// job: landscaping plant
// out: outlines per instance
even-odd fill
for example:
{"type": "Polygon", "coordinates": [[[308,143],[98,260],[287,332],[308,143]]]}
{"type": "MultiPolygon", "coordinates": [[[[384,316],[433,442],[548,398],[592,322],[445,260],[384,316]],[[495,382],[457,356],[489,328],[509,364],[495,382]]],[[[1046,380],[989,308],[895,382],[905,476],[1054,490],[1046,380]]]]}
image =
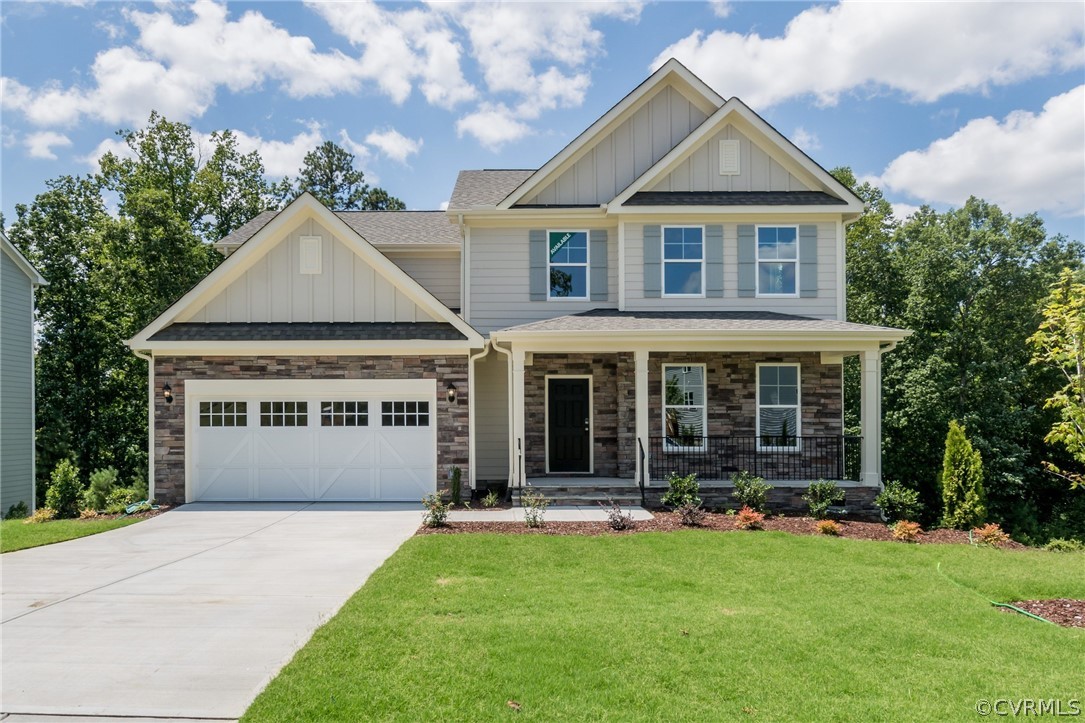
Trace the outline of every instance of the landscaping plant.
{"type": "Polygon", "coordinates": [[[608,499],[608,504],[599,503],[605,510],[609,527],[616,531],[620,531],[635,528],[635,523],[631,514],[624,511],[620,505],[612,499],[608,499]]]}
{"type": "Polygon", "coordinates": [[[462,503],[462,470],[457,466],[453,466],[450,471],[451,491],[451,500],[453,505],[458,506],[462,503]]]}
{"type": "Polygon", "coordinates": [[[887,521],[891,523],[907,519],[913,519],[917,517],[921,509],[918,492],[906,487],[901,482],[891,481],[885,484],[884,489],[875,497],[875,503],[881,510],[887,521]]]}
{"type": "Polygon", "coordinates": [[[40,507],[32,514],[23,520],[23,524],[36,524],[50,521],[58,517],[55,509],[48,507],[40,507]]]}
{"type": "Polygon", "coordinates": [[[841,526],[835,520],[820,520],[815,524],[815,528],[819,534],[831,536],[839,536],[841,531],[841,526]]]}
{"type": "Polygon", "coordinates": [[[543,525],[545,511],[549,505],[549,501],[542,492],[528,485],[521,494],[521,501],[525,517],[525,523],[528,527],[537,528],[543,525]]]}
{"type": "Polygon", "coordinates": [[[700,505],[699,486],[696,473],[680,476],[676,472],[671,472],[668,478],[668,490],[662,497],[662,504],[675,508],[688,504],[700,505]]]}
{"type": "Polygon", "coordinates": [[[983,484],[983,468],[981,456],[968,439],[964,428],[954,419],[950,422],[946,440],[941,479],[943,502],[943,523],[948,527],[959,529],[969,529],[982,525],[986,518],[986,505],[983,484]]]}
{"type": "Polygon", "coordinates": [[[1056,538],[1049,541],[1043,548],[1045,551],[1060,552],[1085,552],[1085,543],[1079,540],[1071,538],[1070,539],[1056,538]]]}
{"type": "Polygon", "coordinates": [[[737,501],[742,505],[760,512],[765,512],[767,508],[767,494],[773,487],[765,482],[763,478],[753,475],[749,472],[744,470],[737,473],[733,476],[734,494],[737,501]]]}
{"type": "Polygon", "coordinates": [[[116,468],[110,467],[96,470],[90,476],[89,485],[83,494],[83,507],[95,510],[102,510],[106,508],[108,495],[116,486],[119,474],[116,468]]]}
{"type": "Polygon", "coordinates": [[[434,528],[444,526],[447,521],[448,514],[451,508],[451,504],[444,502],[439,494],[432,494],[424,497],[421,500],[425,510],[423,514],[423,526],[434,528]]]}
{"type": "Polygon", "coordinates": [[[92,519],[100,516],[97,510],[91,507],[86,507],[80,511],[79,519],[92,519]]]}
{"type": "Polygon", "coordinates": [[[981,527],[972,530],[973,539],[984,545],[995,547],[999,547],[1010,541],[1010,536],[1004,532],[998,524],[994,523],[989,523],[981,527]]]}
{"type": "Polygon", "coordinates": [[[743,506],[735,515],[734,525],[737,529],[746,530],[758,530],[763,529],[764,514],[756,511],[747,506],[743,506]]]}
{"type": "Polygon", "coordinates": [[[906,542],[916,542],[923,531],[918,523],[905,520],[901,520],[892,525],[891,528],[894,539],[906,542]]]}
{"type": "Polygon", "coordinates": [[[10,506],[4,518],[5,520],[24,519],[29,515],[28,507],[24,501],[21,501],[16,504],[10,506]]]}
{"type": "Polygon", "coordinates": [[[62,518],[73,518],[78,516],[82,491],[79,479],[79,469],[68,459],[63,459],[57,465],[53,471],[50,484],[46,493],[46,507],[51,508],[56,511],[56,516],[62,518]]]}
{"type": "Polygon", "coordinates": [[[844,491],[840,489],[834,481],[819,480],[810,484],[807,489],[807,493],[801,498],[808,503],[811,516],[817,519],[824,519],[830,506],[843,501],[845,496],[844,491]]]}
{"type": "Polygon", "coordinates": [[[694,527],[698,527],[702,525],[706,519],[707,513],[700,505],[691,503],[685,503],[677,508],[677,512],[683,525],[694,527]]]}
{"type": "Polygon", "coordinates": [[[499,503],[499,497],[496,491],[490,490],[483,498],[482,503],[484,508],[493,508],[499,503]]]}

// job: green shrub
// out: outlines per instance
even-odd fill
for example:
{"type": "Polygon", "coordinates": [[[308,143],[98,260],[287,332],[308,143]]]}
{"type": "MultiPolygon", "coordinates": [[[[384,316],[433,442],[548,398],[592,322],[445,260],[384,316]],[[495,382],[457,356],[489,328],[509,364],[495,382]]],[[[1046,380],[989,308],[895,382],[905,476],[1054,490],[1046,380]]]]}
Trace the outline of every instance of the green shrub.
{"type": "Polygon", "coordinates": [[[943,499],[943,525],[957,529],[969,529],[982,525],[986,518],[986,504],[983,483],[983,468],[980,453],[974,449],[962,426],[954,420],[950,422],[946,440],[941,480],[943,499]]]}
{"type": "Polygon", "coordinates": [[[543,518],[546,510],[550,503],[543,493],[528,485],[521,494],[521,503],[524,510],[525,520],[525,524],[529,527],[535,528],[543,526],[543,518]]]}
{"type": "Polygon", "coordinates": [[[1081,552],[1085,551],[1085,543],[1079,540],[1071,538],[1069,539],[1057,538],[1049,541],[1042,549],[1054,552],[1081,552]]]}
{"type": "Polygon", "coordinates": [[[54,469],[51,476],[51,481],[46,493],[46,506],[56,511],[57,517],[62,518],[73,518],[79,515],[82,489],[79,479],[79,469],[69,459],[63,459],[54,469]]]}
{"type": "Polygon", "coordinates": [[[54,519],[58,516],[55,509],[48,507],[40,507],[31,515],[24,520],[23,519],[23,524],[36,524],[46,522],[54,519]]]}
{"type": "Polygon", "coordinates": [[[126,507],[145,498],[140,494],[140,490],[130,487],[118,487],[111,490],[106,497],[105,503],[107,511],[116,510],[117,507],[121,507],[120,513],[126,507]]]}
{"type": "Polygon", "coordinates": [[[445,503],[438,494],[433,494],[423,497],[421,501],[425,509],[423,516],[423,524],[427,527],[433,528],[445,526],[447,520],[448,514],[451,508],[451,504],[445,503]]]}
{"type": "Polygon", "coordinates": [[[830,506],[843,501],[845,496],[844,491],[840,489],[834,481],[819,480],[810,484],[807,489],[807,493],[803,495],[802,499],[807,502],[812,517],[816,519],[824,519],[830,506]]]}
{"type": "Polygon", "coordinates": [[[676,472],[671,472],[668,478],[668,490],[662,497],[662,504],[675,508],[688,504],[701,505],[699,494],[699,485],[695,472],[685,476],[679,476],[676,472]]]}
{"type": "Polygon", "coordinates": [[[95,510],[101,510],[106,507],[109,494],[116,486],[119,473],[115,468],[100,469],[93,472],[90,477],[90,483],[83,495],[83,507],[95,510]]]}
{"type": "Polygon", "coordinates": [[[29,514],[29,509],[24,501],[19,502],[10,506],[4,518],[9,520],[14,519],[25,519],[29,514]]]}
{"type": "Polygon", "coordinates": [[[499,501],[499,497],[496,491],[490,490],[483,498],[482,503],[484,508],[491,508],[496,507],[499,501]]]}
{"type": "Polygon", "coordinates": [[[917,517],[921,509],[918,492],[908,488],[899,482],[891,481],[885,484],[884,488],[875,499],[875,503],[882,511],[887,521],[891,523],[901,520],[913,519],[917,517]]]}
{"type": "Polygon", "coordinates": [[[450,470],[451,500],[452,504],[457,506],[461,504],[462,500],[462,470],[457,466],[453,466],[450,470]]]}
{"type": "Polygon", "coordinates": [[[773,487],[765,482],[763,478],[753,475],[744,469],[733,476],[734,492],[735,497],[739,504],[760,512],[765,512],[767,507],[767,494],[773,487]]]}

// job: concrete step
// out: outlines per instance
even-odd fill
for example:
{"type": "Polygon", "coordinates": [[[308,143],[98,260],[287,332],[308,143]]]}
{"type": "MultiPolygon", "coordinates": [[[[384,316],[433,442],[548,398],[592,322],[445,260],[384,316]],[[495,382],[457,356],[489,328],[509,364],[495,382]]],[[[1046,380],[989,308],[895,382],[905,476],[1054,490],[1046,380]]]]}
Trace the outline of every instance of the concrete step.
{"type": "MultiPolygon", "coordinates": [[[[599,494],[591,492],[552,494],[544,493],[550,506],[588,506],[595,507],[601,505],[607,505],[611,501],[615,502],[622,506],[641,506],[641,498],[639,490],[633,493],[626,491],[620,494],[599,494]]],[[[520,494],[516,494],[513,499],[515,505],[522,506],[520,494]]]]}

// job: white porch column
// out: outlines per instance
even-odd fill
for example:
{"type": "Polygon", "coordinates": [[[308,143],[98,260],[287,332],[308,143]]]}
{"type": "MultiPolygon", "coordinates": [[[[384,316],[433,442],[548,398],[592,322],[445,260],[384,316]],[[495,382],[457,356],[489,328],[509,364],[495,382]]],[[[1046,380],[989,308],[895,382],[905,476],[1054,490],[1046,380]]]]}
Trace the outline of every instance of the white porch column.
{"type": "Polygon", "coordinates": [[[878,487],[881,483],[881,354],[879,349],[862,351],[861,360],[861,419],[862,439],[861,482],[865,485],[878,487]]]}
{"type": "Polygon", "coordinates": [[[524,485],[526,475],[524,470],[525,418],[525,351],[514,346],[512,350],[512,393],[513,439],[509,441],[512,447],[514,465],[512,477],[514,486],[520,487],[524,485]]]}
{"type": "MultiPolygon", "coordinates": [[[[648,351],[635,351],[635,424],[636,436],[639,443],[636,450],[636,467],[637,479],[640,479],[641,469],[640,444],[644,444],[645,452],[645,463],[649,462],[650,449],[649,442],[648,355],[648,351]]],[[[645,480],[646,484],[651,484],[646,471],[645,480]]]]}

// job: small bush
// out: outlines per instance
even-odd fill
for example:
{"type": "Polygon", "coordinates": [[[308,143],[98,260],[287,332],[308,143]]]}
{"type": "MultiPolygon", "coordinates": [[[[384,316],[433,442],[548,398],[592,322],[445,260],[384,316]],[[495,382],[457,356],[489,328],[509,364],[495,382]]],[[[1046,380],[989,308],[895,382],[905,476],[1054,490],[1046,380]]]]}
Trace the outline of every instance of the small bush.
{"type": "Polygon", "coordinates": [[[539,491],[529,485],[525,489],[521,494],[521,502],[524,510],[525,522],[528,527],[535,528],[543,526],[545,512],[550,502],[541,491],[539,491]]]}
{"type": "Polygon", "coordinates": [[[635,528],[635,523],[631,514],[624,511],[620,505],[612,499],[608,499],[608,504],[599,503],[604,509],[606,513],[608,526],[613,530],[620,531],[635,528]]]}
{"type": "Polygon", "coordinates": [[[63,518],[73,518],[78,516],[82,492],[79,476],[79,469],[69,459],[63,459],[53,470],[50,484],[46,492],[46,506],[55,510],[58,517],[63,518]]]}
{"type": "Polygon", "coordinates": [[[118,487],[110,491],[106,498],[106,509],[115,515],[115,511],[119,506],[122,513],[127,506],[143,499],[138,490],[130,487],[118,487]]]}
{"type": "Polygon", "coordinates": [[[981,527],[972,530],[973,539],[979,542],[979,544],[995,547],[999,547],[1010,541],[1010,536],[1002,530],[998,524],[994,523],[989,523],[981,527]]]}
{"type": "Polygon", "coordinates": [[[905,542],[916,542],[923,531],[918,523],[905,520],[901,520],[891,526],[892,534],[894,539],[905,542]]]}
{"type": "Polygon", "coordinates": [[[943,521],[946,526],[958,529],[974,528],[984,524],[986,517],[986,503],[983,482],[983,467],[980,452],[974,449],[963,428],[958,422],[951,420],[946,438],[941,479],[943,499],[943,521]]]}
{"type": "Polygon", "coordinates": [[[908,488],[899,482],[892,481],[886,483],[884,488],[875,499],[875,503],[882,511],[888,522],[893,523],[901,520],[914,519],[920,513],[920,506],[918,492],[908,488]]]}
{"type": "Polygon", "coordinates": [[[1049,541],[1042,549],[1054,552],[1080,552],[1085,551],[1085,543],[1076,539],[1055,538],[1049,541]]]}
{"type": "Polygon", "coordinates": [[[738,503],[759,512],[765,512],[767,508],[767,494],[773,487],[765,482],[763,478],[755,476],[747,471],[741,471],[734,475],[733,480],[735,497],[738,503]]]}
{"type": "Polygon", "coordinates": [[[442,527],[446,524],[448,515],[452,504],[444,502],[438,493],[424,496],[421,501],[425,509],[423,516],[423,522],[424,526],[432,528],[442,527]]]}
{"type": "Polygon", "coordinates": [[[103,469],[95,470],[90,476],[90,483],[83,495],[83,507],[95,510],[100,510],[106,507],[109,493],[116,487],[119,473],[115,468],[110,467],[103,469]]]}
{"type": "Polygon", "coordinates": [[[87,507],[81,510],[79,516],[80,519],[92,519],[97,517],[100,515],[96,509],[87,507]]]}
{"type": "Polygon", "coordinates": [[[677,512],[683,525],[694,527],[700,527],[704,522],[707,514],[701,506],[691,503],[687,503],[677,507],[677,512]]]}
{"type": "Polygon", "coordinates": [[[23,521],[23,524],[36,524],[46,522],[55,519],[57,516],[56,510],[49,507],[41,507],[23,521]]]}
{"type": "Polygon", "coordinates": [[[815,528],[819,534],[831,536],[839,536],[841,532],[841,526],[836,521],[830,520],[820,520],[815,524],[815,528]]]}
{"type": "Polygon", "coordinates": [[[24,501],[21,501],[16,504],[10,506],[4,518],[9,520],[16,519],[25,519],[29,514],[29,509],[24,501]]]}
{"type": "Polygon", "coordinates": [[[701,505],[699,494],[699,485],[695,472],[685,476],[679,476],[676,472],[671,472],[668,478],[668,490],[662,497],[663,504],[674,508],[687,504],[701,505]]]}
{"type": "Polygon", "coordinates": [[[808,485],[807,493],[801,498],[808,503],[811,516],[817,519],[825,519],[829,507],[844,500],[844,491],[838,488],[835,482],[823,480],[819,480],[808,485]]]}
{"type": "Polygon", "coordinates": [[[491,508],[496,507],[499,501],[499,497],[496,491],[491,490],[483,497],[482,502],[484,508],[491,508]]]}
{"type": "Polygon", "coordinates": [[[462,470],[457,466],[453,466],[450,471],[451,489],[451,498],[452,504],[457,506],[461,504],[462,500],[462,470]]]}
{"type": "Polygon", "coordinates": [[[734,521],[734,525],[737,529],[746,530],[758,530],[763,529],[764,514],[756,511],[747,506],[743,506],[737,513],[734,521]]]}

